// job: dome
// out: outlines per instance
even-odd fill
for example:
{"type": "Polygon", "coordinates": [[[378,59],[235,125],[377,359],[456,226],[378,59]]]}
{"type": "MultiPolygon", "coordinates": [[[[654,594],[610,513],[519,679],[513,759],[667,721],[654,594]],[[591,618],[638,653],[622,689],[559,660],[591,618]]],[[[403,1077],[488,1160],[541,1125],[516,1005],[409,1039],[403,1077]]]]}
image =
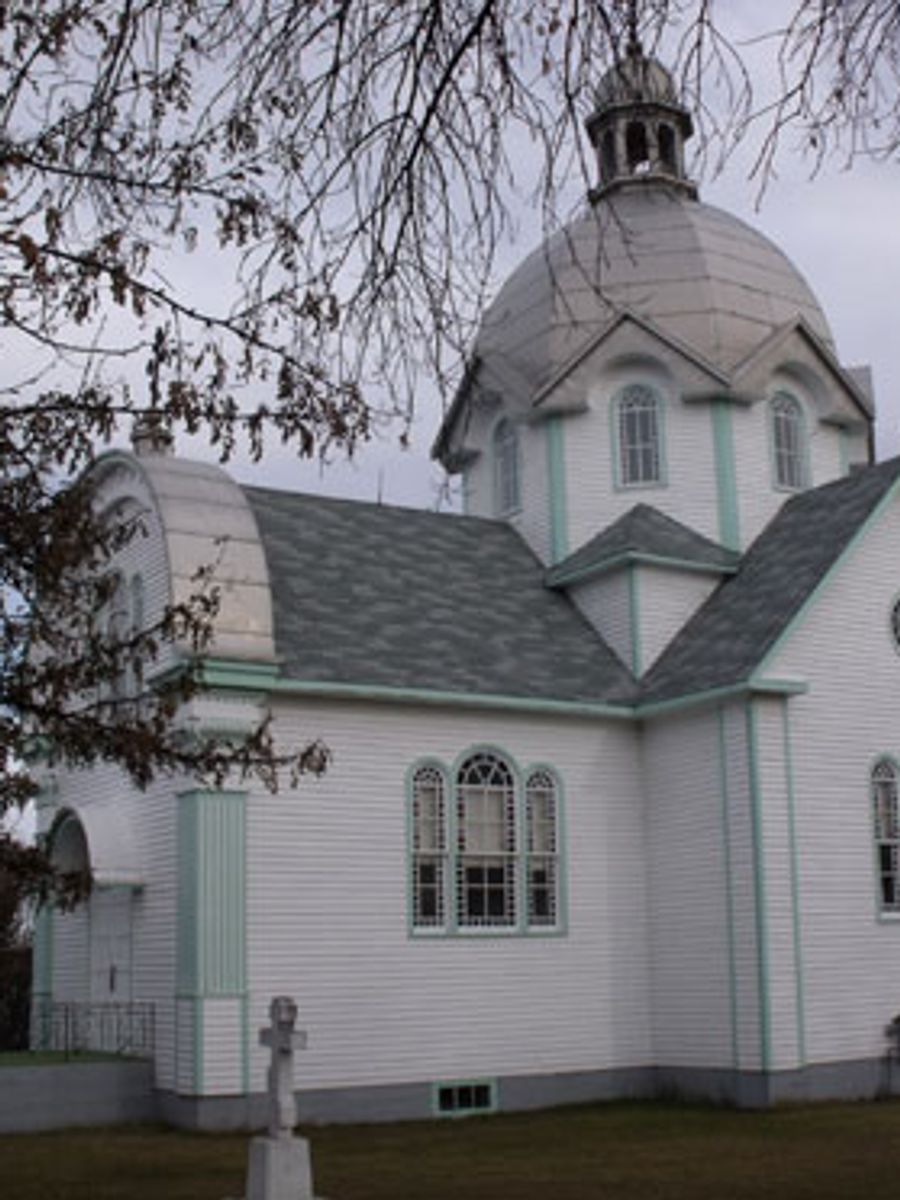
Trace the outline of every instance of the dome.
{"type": "Polygon", "coordinates": [[[636,181],[601,200],[589,213],[557,233],[516,268],[486,313],[475,347],[479,360],[527,381],[532,396],[625,309],[650,321],[662,333],[674,339],[713,366],[728,373],[777,328],[800,317],[833,350],[829,325],[812,291],[788,258],[768,239],[737,218],[673,188],[636,181]]]}
{"type": "Polygon", "coordinates": [[[621,62],[610,68],[600,81],[595,93],[596,109],[603,109],[614,105],[647,102],[673,106],[679,105],[679,97],[671,74],[655,59],[636,54],[628,54],[621,62]]]}

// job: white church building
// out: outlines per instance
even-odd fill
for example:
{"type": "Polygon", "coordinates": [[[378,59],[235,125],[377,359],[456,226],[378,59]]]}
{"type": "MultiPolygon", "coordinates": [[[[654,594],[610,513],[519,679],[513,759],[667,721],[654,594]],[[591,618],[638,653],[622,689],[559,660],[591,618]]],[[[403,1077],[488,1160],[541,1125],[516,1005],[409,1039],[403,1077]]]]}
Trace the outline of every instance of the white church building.
{"type": "Polygon", "coordinates": [[[161,778],[141,793],[115,768],[46,775],[39,820],[61,862],[89,861],[96,883],[90,900],[71,914],[42,913],[36,955],[35,1002],[153,1005],[155,1085],[165,1119],[209,1128],[256,1122],[262,1110],[267,1054],[256,1038],[274,994],[294,996],[310,1041],[297,1066],[302,1119],[392,1119],[675,1093],[757,1106],[788,1097],[872,1096],[893,1086],[887,1029],[900,1007],[900,460],[873,465],[873,404],[867,371],[841,366],[825,315],[797,269],[764,235],[698,199],[682,157],[692,122],[660,64],[634,53],[602,81],[589,126],[600,178],[584,215],[521,263],[487,312],[462,386],[436,440],[435,456],[462,480],[465,514],[440,514],[239,485],[220,467],[179,459],[151,441],[97,462],[97,493],[111,510],[141,513],[148,533],[122,551],[121,568],[138,626],[193,589],[194,570],[214,561],[222,596],[202,694],[182,718],[207,731],[243,730],[268,712],[284,749],[321,737],[333,755],[327,773],[271,794],[252,781],[213,791],[190,779],[161,778]]]}

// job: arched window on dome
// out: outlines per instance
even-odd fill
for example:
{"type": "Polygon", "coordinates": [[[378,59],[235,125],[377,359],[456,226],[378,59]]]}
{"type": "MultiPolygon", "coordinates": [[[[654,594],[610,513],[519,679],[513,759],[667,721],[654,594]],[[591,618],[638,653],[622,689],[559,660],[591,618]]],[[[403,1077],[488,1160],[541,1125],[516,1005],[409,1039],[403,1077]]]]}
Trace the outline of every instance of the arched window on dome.
{"type": "Polygon", "coordinates": [[[630,384],[615,397],[613,409],[617,460],[617,483],[623,487],[656,485],[662,483],[662,419],[660,398],[654,389],[644,384],[630,384]]]}
{"type": "Polygon", "coordinates": [[[799,401],[788,392],[778,392],[772,399],[770,407],[771,432],[775,485],[782,489],[797,490],[805,488],[808,482],[806,431],[803,411],[799,401]]]}
{"type": "Polygon", "coordinates": [[[629,172],[633,174],[643,173],[649,170],[650,165],[647,132],[644,123],[639,121],[634,121],[629,123],[626,129],[626,150],[629,172]]]}
{"type": "Polygon", "coordinates": [[[612,130],[607,129],[602,136],[601,145],[601,174],[602,182],[608,182],[616,176],[616,161],[615,138],[612,130]]]}
{"type": "Polygon", "coordinates": [[[673,129],[670,125],[663,123],[658,126],[657,135],[660,162],[666,169],[674,172],[677,166],[675,134],[673,129]]]}
{"type": "Polygon", "coordinates": [[[507,419],[503,417],[494,428],[493,439],[494,491],[495,514],[499,517],[507,516],[519,510],[521,501],[520,494],[519,444],[516,427],[507,419]]]}
{"type": "Polygon", "coordinates": [[[872,801],[876,862],[879,884],[879,899],[881,912],[900,912],[900,823],[898,819],[898,774],[896,765],[891,759],[883,758],[876,763],[871,772],[870,787],[872,801]]]}

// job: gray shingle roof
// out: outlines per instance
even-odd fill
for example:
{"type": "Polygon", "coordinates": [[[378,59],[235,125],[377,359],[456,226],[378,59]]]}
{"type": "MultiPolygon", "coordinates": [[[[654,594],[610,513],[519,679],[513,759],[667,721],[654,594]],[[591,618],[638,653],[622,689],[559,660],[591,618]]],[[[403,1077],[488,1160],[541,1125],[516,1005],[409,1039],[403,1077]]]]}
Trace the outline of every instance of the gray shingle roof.
{"type": "Polygon", "coordinates": [[[244,489],[260,528],[272,582],[276,646],[286,676],[305,680],[587,702],[630,702],[637,688],[631,675],[566,597],[544,587],[544,568],[513,529],[500,522],[254,488],[244,489]]]}
{"type": "Polygon", "coordinates": [[[565,582],[597,573],[628,557],[646,557],[692,563],[703,569],[734,571],[740,558],[738,554],[705,537],[650,505],[641,502],[546,573],[547,586],[562,586],[565,582]]]}
{"type": "Polygon", "coordinates": [[[900,457],[796,496],[787,502],[748,550],[737,574],[723,582],[680,632],[642,682],[641,701],[654,702],[746,681],[859,529],[900,476],[900,457]]]}

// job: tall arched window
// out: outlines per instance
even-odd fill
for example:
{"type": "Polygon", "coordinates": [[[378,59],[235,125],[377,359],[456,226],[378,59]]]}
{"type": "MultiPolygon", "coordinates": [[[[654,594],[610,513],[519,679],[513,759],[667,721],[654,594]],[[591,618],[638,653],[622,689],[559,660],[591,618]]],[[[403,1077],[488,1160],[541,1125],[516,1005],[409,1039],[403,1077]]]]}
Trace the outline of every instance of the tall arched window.
{"type": "Polygon", "coordinates": [[[558,870],[557,789],[555,780],[548,770],[539,769],[532,772],[526,783],[527,899],[529,926],[555,926],[558,921],[558,870]]]}
{"type": "Polygon", "coordinates": [[[804,488],[807,484],[807,461],[805,427],[802,407],[795,397],[785,392],[778,392],[771,402],[772,439],[775,481],[778,487],[796,490],[804,488]]]}
{"type": "Polygon", "coordinates": [[[897,767],[891,760],[882,759],[873,767],[871,775],[871,792],[874,822],[874,830],[881,911],[900,912],[900,888],[898,878],[900,847],[900,831],[898,827],[898,788],[897,767]]]}
{"type": "Polygon", "coordinates": [[[460,927],[513,926],[516,922],[516,857],[515,784],[511,769],[497,754],[479,752],[463,762],[457,776],[456,803],[457,829],[457,922],[460,927]]]}
{"type": "Polygon", "coordinates": [[[445,783],[442,771],[437,766],[427,765],[416,770],[412,783],[412,888],[413,923],[416,928],[443,927],[446,917],[446,840],[445,783]]]}
{"type": "Polygon", "coordinates": [[[653,389],[643,384],[629,384],[614,400],[614,415],[617,439],[618,469],[618,482],[623,486],[638,486],[662,483],[661,420],[660,398],[653,389]]]}
{"type": "Polygon", "coordinates": [[[493,441],[495,512],[497,516],[506,516],[518,510],[520,506],[519,452],[518,435],[515,427],[508,419],[504,418],[499,421],[494,430],[493,441]]]}

